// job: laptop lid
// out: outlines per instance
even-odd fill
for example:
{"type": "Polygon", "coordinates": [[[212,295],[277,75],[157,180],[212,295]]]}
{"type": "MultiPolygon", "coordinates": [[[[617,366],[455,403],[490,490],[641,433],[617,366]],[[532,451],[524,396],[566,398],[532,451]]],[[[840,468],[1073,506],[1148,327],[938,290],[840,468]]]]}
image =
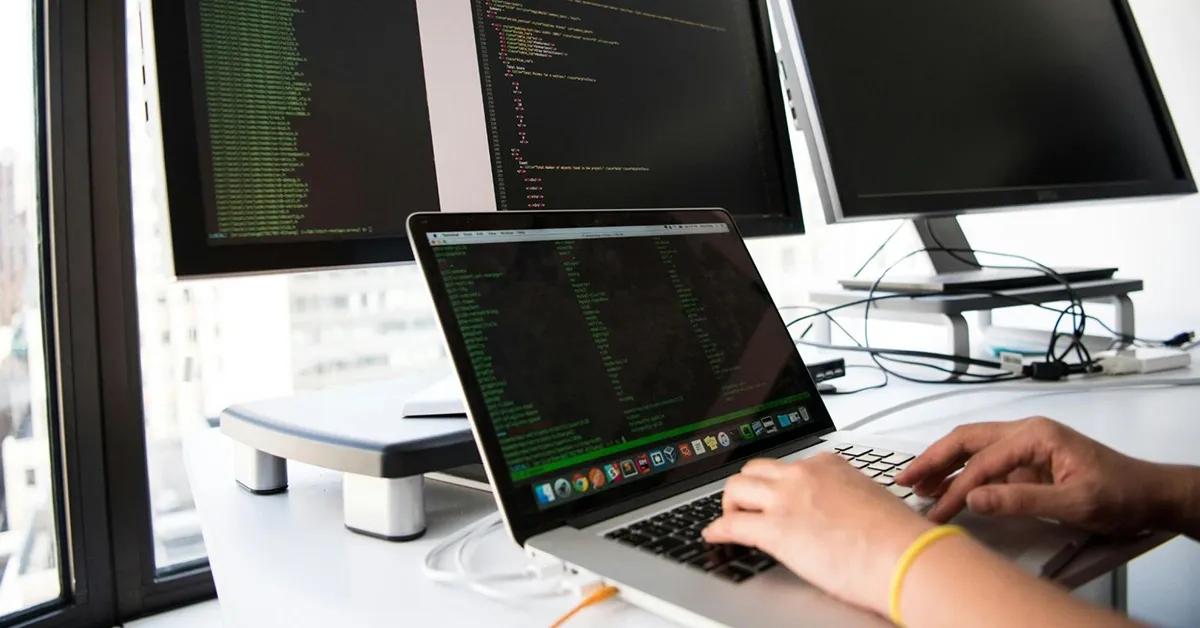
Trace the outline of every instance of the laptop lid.
{"type": "Polygon", "coordinates": [[[833,423],[730,215],[721,210],[648,210],[413,214],[408,225],[416,257],[424,272],[466,398],[468,414],[503,515],[517,542],[590,513],[624,505],[648,494],[690,489],[696,480],[771,450],[834,430],[833,423]]]}

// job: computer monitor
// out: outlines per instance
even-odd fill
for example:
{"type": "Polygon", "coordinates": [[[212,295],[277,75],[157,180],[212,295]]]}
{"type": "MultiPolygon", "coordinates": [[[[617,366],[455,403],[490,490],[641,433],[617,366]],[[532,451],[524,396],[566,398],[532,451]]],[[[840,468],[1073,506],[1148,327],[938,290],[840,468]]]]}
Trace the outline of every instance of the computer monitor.
{"type": "Polygon", "coordinates": [[[564,2],[560,0],[472,0],[498,206],[501,210],[660,207],[722,207],[734,214],[742,231],[752,236],[803,231],[790,142],[767,9],[764,0],[607,0],[603,2],[564,2]]]}
{"type": "MultiPolygon", "coordinates": [[[[1126,0],[929,0],[901,3],[872,0],[772,0],[781,41],[788,48],[782,56],[794,119],[805,135],[828,221],[836,222],[904,217],[916,218],[928,245],[968,248],[956,221],[940,219],[965,212],[1093,199],[1196,192],[1196,187],[1126,0]]],[[[969,268],[946,256],[933,256],[940,271],[969,268]]]]}
{"type": "Polygon", "coordinates": [[[744,230],[755,235],[803,232],[799,201],[764,0],[670,0],[649,5],[631,0],[579,3],[536,0],[400,0],[389,2],[336,2],[309,0],[182,0],[152,4],[175,273],[182,277],[372,265],[412,260],[404,229],[407,216],[415,211],[454,211],[722,206],[742,217],[744,230]]]}

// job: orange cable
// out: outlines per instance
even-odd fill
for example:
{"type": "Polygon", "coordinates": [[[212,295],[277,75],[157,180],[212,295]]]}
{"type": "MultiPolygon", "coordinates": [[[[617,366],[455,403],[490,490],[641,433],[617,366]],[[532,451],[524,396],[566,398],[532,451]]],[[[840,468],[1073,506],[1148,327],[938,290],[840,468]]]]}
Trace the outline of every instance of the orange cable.
{"type": "Polygon", "coordinates": [[[620,591],[617,587],[610,585],[605,585],[587,596],[568,612],[556,620],[551,626],[551,628],[560,628],[567,622],[577,614],[586,608],[604,601],[616,595],[620,591]]]}

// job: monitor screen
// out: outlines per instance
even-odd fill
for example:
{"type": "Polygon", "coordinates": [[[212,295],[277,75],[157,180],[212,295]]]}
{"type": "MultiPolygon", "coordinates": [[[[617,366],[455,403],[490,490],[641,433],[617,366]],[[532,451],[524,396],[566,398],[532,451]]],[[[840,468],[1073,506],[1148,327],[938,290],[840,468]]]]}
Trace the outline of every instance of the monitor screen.
{"type": "Polygon", "coordinates": [[[603,2],[564,2],[560,0],[472,0],[498,207],[502,210],[553,209],[723,207],[735,215],[741,228],[751,235],[800,232],[802,224],[786,120],[765,6],[760,0],[607,0],[603,2]]]}
{"type": "Polygon", "coordinates": [[[533,213],[528,224],[478,222],[447,229],[448,214],[413,234],[428,243],[418,248],[471,407],[479,439],[496,457],[488,457],[494,479],[516,512],[573,512],[619,501],[623,496],[687,478],[832,427],[832,423],[747,250],[725,213],[712,211],[664,216],[657,212],[604,212],[598,223],[570,225],[533,213]]]}
{"type": "Polygon", "coordinates": [[[183,0],[153,3],[157,68],[175,270],[178,277],[366,265],[411,260],[404,221],[412,212],[555,208],[729,207],[751,234],[800,233],[803,226],[766,13],[761,0],[679,0],[590,2],[398,0],[390,2],[332,2],[320,0],[183,0]]]}
{"type": "Polygon", "coordinates": [[[371,264],[412,258],[404,239],[406,218],[415,211],[437,211],[445,205],[439,182],[426,70],[416,2],[341,3],[306,0],[183,0],[154,3],[154,27],[167,179],[176,273],[185,276],[371,264]]]}
{"type": "Polygon", "coordinates": [[[1088,198],[1191,191],[1190,175],[1131,16],[1122,0],[929,0],[901,3],[872,0],[792,0],[801,49],[811,86],[844,219],[1088,198]]]}

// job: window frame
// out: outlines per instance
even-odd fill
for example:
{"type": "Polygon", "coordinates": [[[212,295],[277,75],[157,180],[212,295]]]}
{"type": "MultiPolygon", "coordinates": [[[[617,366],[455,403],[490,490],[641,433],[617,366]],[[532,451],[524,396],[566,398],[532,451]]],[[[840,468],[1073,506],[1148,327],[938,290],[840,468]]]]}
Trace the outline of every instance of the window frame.
{"type": "Polygon", "coordinates": [[[160,573],[155,563],[139,357],[139,337],[133,252],[124,0],[30,0],[34,11],[39,207],[43,243],[39,250],[46,345],[50,448],[61,590],[59,598],[4,617],[2,623],[23,626],[109,626],[216,596],[206,560],[160,573]]]}

